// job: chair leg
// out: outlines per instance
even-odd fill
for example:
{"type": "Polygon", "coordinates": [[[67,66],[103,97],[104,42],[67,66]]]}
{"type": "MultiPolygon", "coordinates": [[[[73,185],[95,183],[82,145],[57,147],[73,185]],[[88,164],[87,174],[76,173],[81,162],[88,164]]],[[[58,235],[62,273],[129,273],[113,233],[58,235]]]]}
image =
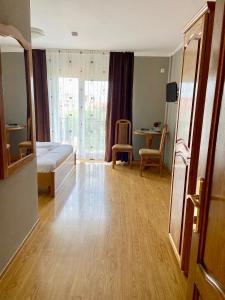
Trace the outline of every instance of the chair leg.
{"type": "Polygon", "coordinates": [[[21,147],[19,147],[19,150],[20,158],[24,157],[23,156],[23,152],[21,147]]]}
{"type": "Polygon", "coordinates": [[[129,152],[129,160],[130,168],[132,168],[132,167],[133,153],[131,152],[129,152]]]}
{"type": "Polygon", "coordinates": [[[140,169],[140,176],[143,177],[143,170],[144,166],[143,163],[143,159],[141,156],[140,169]]]}
{"type": "Polygon", "coordinates": [[[160,176],[162,176],[163,165],[163,161],[160,157],[160,165],[159,163],[160,171],[160,176]]]}
{"type": "Polygon", "coordinates": [[[115,151],[112,151],[112,168],[113,170],[116,162],[116,155],[115,151]]]}
{"type": "Polygon", "coordinates": [[[9,166],[11,163],[11,159],[10,150],[8,148],[7,153],[7,157],[9,166]]]}

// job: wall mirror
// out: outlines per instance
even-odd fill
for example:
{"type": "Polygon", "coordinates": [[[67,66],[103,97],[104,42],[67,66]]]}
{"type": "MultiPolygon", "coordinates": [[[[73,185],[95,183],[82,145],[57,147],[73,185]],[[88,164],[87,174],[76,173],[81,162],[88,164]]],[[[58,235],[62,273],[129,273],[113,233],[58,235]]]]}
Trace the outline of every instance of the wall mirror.
{"type": "Polygon", "coordinates": [[[0,143],[0,178],[3,179],[10,175],[15,170],[22,167],[27,162],[34,158],[35,154],[34,134],[33,123],[33,106],[31,86],[31,50],[30,45],[16,28],[0,24],[0,119],[0,143]]]}

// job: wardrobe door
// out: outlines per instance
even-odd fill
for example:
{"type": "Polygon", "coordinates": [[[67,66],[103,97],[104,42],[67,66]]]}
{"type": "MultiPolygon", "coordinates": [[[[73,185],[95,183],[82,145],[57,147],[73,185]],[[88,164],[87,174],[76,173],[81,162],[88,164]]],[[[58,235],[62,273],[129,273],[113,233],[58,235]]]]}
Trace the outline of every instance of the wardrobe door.
{"type": "Polygon", "coordinates": [[[200,51],[200,37],[193,35],[186,45],[184,51],[183,71],[181,93],[179,107],[179,120],[177,130],[177,137],[175,149],[175,153],[173,177],[172,200],[171,205],[170,228],[170,234],[176,253],[179,259],[181,248],[181,238],[184,204],[184,200],[186,188],[186,181],[191,153],[189,146],[190,145],[192,118],[196,97],[196,86],[197,82],[196,80],[198,72],[200,51]]]}
{"type": "Polygon", "coordinates": [[[188,196],[190,204],[195,207],[196,216],[193,220],[193,228],[191,248],[191,256],[187,295],[186,299],[199,299],[203,300],[214,299],[225,299],[225,205],[225,161],[224,157],[225,151],[225,0],[217,1],[216,7],[211,56],[204,114],[197,175],[201,180],[197,180],[195,193],[199,206],[197,207],[192,195],[188,196]],[[202,188],[200,190],[198,182],[201,182],[202,188]]]}
{"type": "Polygon", "coordinates": [[[181,87],[178,110],[177,130],[176,133],[174,157],[173,173],[171,191],[170,217],[169,232],[170,240],[173,247],[181,268],[187,276],[188,270],[193,217],[193,207],[188,206],[187,198],[187,194],[194,193],[197,171],[202,124],[204,109],[206,88],[208,75],[211,44],[215,5],[213,2],[207,2],[206,6],[199,15],[193,19],[193,21],[186,30],[184,39],[185,43],[183,61],[183,68],[181,82],[181,87]]]}

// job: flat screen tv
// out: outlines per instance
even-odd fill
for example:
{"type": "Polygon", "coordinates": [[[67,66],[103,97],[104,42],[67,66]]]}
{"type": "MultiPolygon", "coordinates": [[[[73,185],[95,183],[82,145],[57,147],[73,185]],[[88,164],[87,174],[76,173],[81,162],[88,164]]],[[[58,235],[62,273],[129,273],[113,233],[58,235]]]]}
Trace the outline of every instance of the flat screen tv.
{"type": "Polygon", "coordinates": [[[166,102],[176,102],[177,100],[177,83],[175,82],[170,82],[172,83],[168,83],[166,87],[166,102]]]}

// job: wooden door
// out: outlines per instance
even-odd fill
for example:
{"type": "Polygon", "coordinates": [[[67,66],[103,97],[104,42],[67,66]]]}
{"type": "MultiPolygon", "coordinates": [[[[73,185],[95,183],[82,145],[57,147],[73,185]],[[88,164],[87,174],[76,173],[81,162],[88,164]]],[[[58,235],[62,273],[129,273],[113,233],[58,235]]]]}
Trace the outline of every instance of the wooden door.
{"type": "Polygon", "coordinates": [[[209,77],[207,91],[200,150],[200,156],[198,166],[198,182],[201,184],[196,184],[196,195],[188,195],[187,200],[194,205],[196,213],[193,220],[193,227],[191,251],[190,271],[188,281],[187,300],[195,299],[210,300],[214,300],[225,299],[225,0],[217,0],[216,13],[215,17],[209,77]]]}
{"type": "Polygon", "coordinates": [[[195,105],[196,97],[196,87],[197,83],[196,79],[198,72],[200,49],[200,38],[194,37],[189,40],[185,48],[184,56],[183,71],[181,94],[179,106],[179,119],[177,131],[177,139],[175,149],[172,196],[170,222],[170,234],[174,244],[175,249],[178,251],[178,255],[180,254],[181,246],[181,239],[184,197],[186,189],[186,181],[190,157],[190,150],[189,146],[190,140],[190,130],[192,119],[193,110],[195,105]]]}
{"type": "Polygon", "coordinates": [[[187,205],[186,198],[187,192],[191,192],[195,183],[197,174],[197,168],[202,121],[204,108],[206,87],[208,73],[214,12],[215,4],[209,1],[204,8],[188,27],[185,32],[185,43],[183,61],[183,66],[181,82],[181,90],[178,111],[178,117],[175,147],[173,174],[171,192],[170,216],[169,233],[171,243],[173,247],[181,268],[186,275],[188,272],[191,235],[192,228],[193,208],[187,205]]]}

